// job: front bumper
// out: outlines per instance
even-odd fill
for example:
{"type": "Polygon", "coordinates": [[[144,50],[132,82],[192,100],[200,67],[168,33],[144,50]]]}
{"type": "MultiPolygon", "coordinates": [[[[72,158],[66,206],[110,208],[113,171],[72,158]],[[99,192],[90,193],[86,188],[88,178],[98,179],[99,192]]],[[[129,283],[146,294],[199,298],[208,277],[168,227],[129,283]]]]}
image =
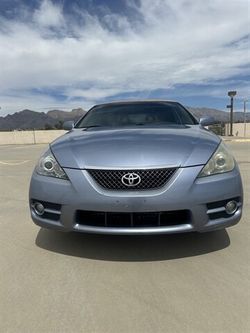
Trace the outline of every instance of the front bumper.
{"type": "Polygon", "coordinates": [[[203,166],[193,166],[195,167],[180,168],[166,185],[158,190],[142,191],[112,191],[101,188],[90,176],[86,170],[65,169],[70,181],[37,175],[34,171],[32,177],[29,192],[31,216],[34,222],[41,227],[57,229],[63,231],[72,231],[109,234],[155,234],[188,232],[192,231],[203,232],[225,228],[236,224],[240,220],[242,212],[243,196],[241,179],[238,167],[227,173],[196,179],[203,166]],[[136,226],[132,223],[128,226],[119,225],[119,221],[115,226],[90,224],[86,219],[79,219],[79,212],[87,212],[103,213],[105,217],[117,212],[119,216],[131,216],[131,222],[137,216],[154,212],[158,214],[183,211],[188,212],[188,218],[182,221],[177,215],[172,214],[174,220],[164,225],[139,225],[137,220],[136,226]],[[224,210],[225,203],[234,198],[238,204],[238,210],[232,215],[227,215],[224,210]],[[33,206],[34,202],[45,202],[46,213],[40,216],[35,213],[33,206]]]}

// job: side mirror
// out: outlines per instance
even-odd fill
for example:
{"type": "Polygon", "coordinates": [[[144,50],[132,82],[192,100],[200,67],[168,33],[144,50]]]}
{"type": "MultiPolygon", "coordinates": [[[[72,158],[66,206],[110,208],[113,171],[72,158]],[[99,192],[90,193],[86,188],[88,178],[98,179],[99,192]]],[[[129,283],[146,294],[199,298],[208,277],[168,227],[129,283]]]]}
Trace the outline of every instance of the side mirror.
{"type": "Polygon", "coordinates": [[[204,126],[208,126],[216,124],[216,122],[214,118],[212,117],[204,117],[200,118],[199,124],[204,127],[204,126]]]}
{"type": "Polygon", "coordinates": [[[74,121],[67,121],[63,123],[63,129],[68,131],[73,129],[74,125],[74,121]]]}

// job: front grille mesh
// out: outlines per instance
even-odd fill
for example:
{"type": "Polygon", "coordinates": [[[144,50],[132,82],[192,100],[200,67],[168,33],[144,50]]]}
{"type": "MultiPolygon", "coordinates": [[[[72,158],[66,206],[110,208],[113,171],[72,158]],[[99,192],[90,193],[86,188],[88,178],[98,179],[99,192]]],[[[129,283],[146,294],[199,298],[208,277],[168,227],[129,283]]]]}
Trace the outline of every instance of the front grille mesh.
{"type": "Polygon", "coordinates": [[[133,170],[98,170],[92,169],[87,170],[89,173],[99,185],[106,189],[113,190],[143,190],[154,189],[159,188],[165,185],[170,179],[173,175],[177,169],[175,168],[163,168],[159,169],[155,169],[133,170]],[[122,176],[133,173],[140,176],[141,182],[138,184],[133,186],[128,186],[122,183],[122,176]]]}

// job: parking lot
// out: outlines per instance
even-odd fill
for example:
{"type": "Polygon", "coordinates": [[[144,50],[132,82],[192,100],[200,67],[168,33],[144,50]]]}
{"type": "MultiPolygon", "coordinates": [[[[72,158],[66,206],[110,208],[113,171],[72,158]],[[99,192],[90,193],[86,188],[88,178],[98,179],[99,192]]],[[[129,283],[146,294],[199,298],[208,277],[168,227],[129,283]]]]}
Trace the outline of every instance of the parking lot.
{"type": "Polygon", "coordinates": [[[243,179],[245,200],[243,218],[239,224],[229,229],[205,234],[196,233],[172,235],[135,237],[90,235],[74,233],[63,233],[41,229],[32,223],[28,207],[28,194],[29,180],[36,161],[47,145],[38,145],[0,146],[0,268],[0,332],[47,332],[73,333],[84,332],[192,332],[250,332],[250,326],[250,145],[250,141],[227,142],[239,163],[243,179]]]}

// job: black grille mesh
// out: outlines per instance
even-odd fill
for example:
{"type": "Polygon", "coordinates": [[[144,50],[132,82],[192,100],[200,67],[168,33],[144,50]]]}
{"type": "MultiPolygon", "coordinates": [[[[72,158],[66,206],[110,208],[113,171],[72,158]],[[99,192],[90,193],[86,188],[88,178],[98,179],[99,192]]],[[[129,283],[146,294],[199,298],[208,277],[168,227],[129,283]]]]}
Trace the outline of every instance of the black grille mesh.
{"type": "Polygon", "coordinates": [[[176,171],[176,168],[164,168],[159,169],[155,169],[135,170],[98,170],[92,169],[87,170],[89,173],[99,185],[106,189],[115,190],[136,190],[140,189],[141,190],[154,189],[159,188],[166,184],[176,171]],[[142,181],[137,185],[131,186],[127,186],[122,183],[122,177],[129,173],[133,173],[139,175],[142,181]]]}

